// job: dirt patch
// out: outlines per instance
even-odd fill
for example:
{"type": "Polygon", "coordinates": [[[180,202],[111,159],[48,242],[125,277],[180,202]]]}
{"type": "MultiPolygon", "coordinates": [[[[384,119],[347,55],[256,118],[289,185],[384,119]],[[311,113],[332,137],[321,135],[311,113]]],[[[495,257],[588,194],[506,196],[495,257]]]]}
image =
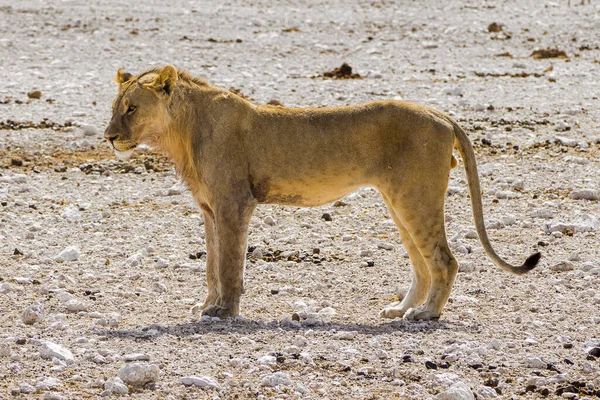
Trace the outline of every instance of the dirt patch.
{"type": "Polygon", "coordinates": [[[328,72],[324,72],[322,76],[326,78],[341,79],[362,79],[361,75],[357,73],[353,73],[352,67],[346,63],[344,63],[340,66],[328,72]]]}
{"type": "Polygon", "coordinates": [[[63,123],[58,123],[51,121],[47,119],[44,119],[38,123],[35,123],[31,121],[16,121],[10,120],[0,121],[0,130],[13,130],[36,129],[51,129],[57,131],[67,128],[69,128],[73,126],[71,121],[67,121],[63,123]]]}
{"type": "Polygon", "coordinates": [[[564,59],[568,59],[566,52],[557,48],[548,48],[546,49],[538,49],[533,51],[530,56],[535,59],[544,59],[553,58],[564,59]]]}

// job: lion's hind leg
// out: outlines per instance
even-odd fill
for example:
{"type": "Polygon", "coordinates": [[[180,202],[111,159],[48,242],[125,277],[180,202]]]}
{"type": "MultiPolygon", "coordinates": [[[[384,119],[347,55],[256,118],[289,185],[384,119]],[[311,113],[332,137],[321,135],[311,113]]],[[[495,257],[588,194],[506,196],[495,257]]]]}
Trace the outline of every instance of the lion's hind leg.
{"type": "MultiPolygon", "coordinates": [[[[410,185],[404,186],[403,191],[395,193],[391,196],[383,196],[388,198],[386,202],[394,211],[405,231],[400,228],[403,241],[406,235],[412,239],[406,243],[413,266],[413,272],[421,271],[421,276],[426,276],[424,270],[430,271],[427,276],[430,281],[427,292],[425,292],[425,284],[420,284],[416,274],[405,303],[397,306],[392,306],[391,311],[383,312],[383,316],[393,317],[402,313],[405,319],[418,319],[429,320],[438,318],[449,297],[458,269],[458,264],[451,252],[447,242],[444,221],[444,195],[447,185],[443,182],[421,182],[414,186],[410,185]],[[410,304],[409,310],[403,309],[410,304]],[[416,304],[424,300],[423,305],[416,304]]],[[[421,282],[426,280],[422,277],[421,282]]]]}
{"type": "Polygon", "coordinates": [[[415,244],[410,234],[401,222],[392,205],[384,196],[384,200],[391,216],[399,230],[401,239],[408,253],[412,266],[413,279],[410,288],[402,301],[391,303],[380,312],[380,317],[387,318],[402,318],[408,310],[420,306],[425,300],[429,292],[431,279],[430,276],[429,268],[415,244]]]}

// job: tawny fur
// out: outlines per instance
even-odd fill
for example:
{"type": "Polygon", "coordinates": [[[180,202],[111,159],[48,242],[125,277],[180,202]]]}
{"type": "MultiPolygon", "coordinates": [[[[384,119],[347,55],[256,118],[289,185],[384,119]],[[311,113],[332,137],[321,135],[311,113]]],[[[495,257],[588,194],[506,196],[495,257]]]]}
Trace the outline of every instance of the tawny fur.
{"type": "Polygon", "coordinates": [[[534,254],[520,267],[509,265],[495,253],[486,234],[475,157],[466,133],[448,116],[434,109],[407,102],[382,101],[351,107],[308,109],[256,106],[236,95],[216,88],[171,66],[165,66],[134,76],[119,70],[115,79],[119,84],[119,92],[113,104],[113,117],[104,135],[118,153],[128,152],[138,144],[144,143],[164,149],[175,163],[177,171],[188,186],[204,214],[207,246],[207,299],[199,308],[207,315],[229,317],[239,315],[248,225],[255,207],[262,203],[315,206],[331,202],[362,186],[375,187],[380,191],[411,259],[413,270],[413,283],[403,301],[389,305],[380,316],[391,318],[433,319],[439,317],[448,298],[459,266],[447,243],[444,222],[444,203],[450,170],[458,164],[452,153],[456,146],[464,159],[477,231],[485,250],[495,263],[508,271],[519,274],[535,268],[540,254],[534,254]]]}

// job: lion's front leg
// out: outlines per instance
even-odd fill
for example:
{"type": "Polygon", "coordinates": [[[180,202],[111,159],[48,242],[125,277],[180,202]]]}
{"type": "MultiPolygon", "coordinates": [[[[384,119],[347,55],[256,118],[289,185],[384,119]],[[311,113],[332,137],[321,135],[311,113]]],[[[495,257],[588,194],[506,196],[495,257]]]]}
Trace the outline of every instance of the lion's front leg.
{"type": "Polygon", "coordinates": [[[227,201],[216,206],[214,215],[215,229],[215,239],[218,267],[216,268],[218,285],[218,294],[216,300],[203,310],[203,315],[216,316],[223,318],[238,316],[240,311],[240,298],[243,291],[243,275],[247,244],[247,234],[249,222],[256,204],[250,200],[238,200],[234,202],[227,201]]]}
{"type": "Polygon", "coordinates": [[[208,292],[203,304],[199,303],[192,307],[192,313],[195,313],[208,307],[215,304],[219,296],[218,265],[218,257],[215,228],[214,215],[213,211],[206,204],[199,204],[202,210],[204,215],[205,237],[207,257],[206,260],[206,279],[208,292]]]}

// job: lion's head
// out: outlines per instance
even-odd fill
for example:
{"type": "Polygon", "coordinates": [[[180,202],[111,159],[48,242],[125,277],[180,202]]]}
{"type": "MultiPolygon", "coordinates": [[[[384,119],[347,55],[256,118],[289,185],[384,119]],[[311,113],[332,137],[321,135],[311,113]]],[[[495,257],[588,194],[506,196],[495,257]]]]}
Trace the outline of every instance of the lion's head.
{"type": "Polygon", "coordinates": [[[157,142],[161,134],[168,128],[169,120],[168,106],[178,78],[178,71],[171,65],[158,69],[154,69],[135,76],[119,69],[114,80],[119,84],[119,92],[112,105],[112,118],[104,134],[105,138],[114,150],[117,157],[127,159],[139,143],[153,144],[157,142]]]}

